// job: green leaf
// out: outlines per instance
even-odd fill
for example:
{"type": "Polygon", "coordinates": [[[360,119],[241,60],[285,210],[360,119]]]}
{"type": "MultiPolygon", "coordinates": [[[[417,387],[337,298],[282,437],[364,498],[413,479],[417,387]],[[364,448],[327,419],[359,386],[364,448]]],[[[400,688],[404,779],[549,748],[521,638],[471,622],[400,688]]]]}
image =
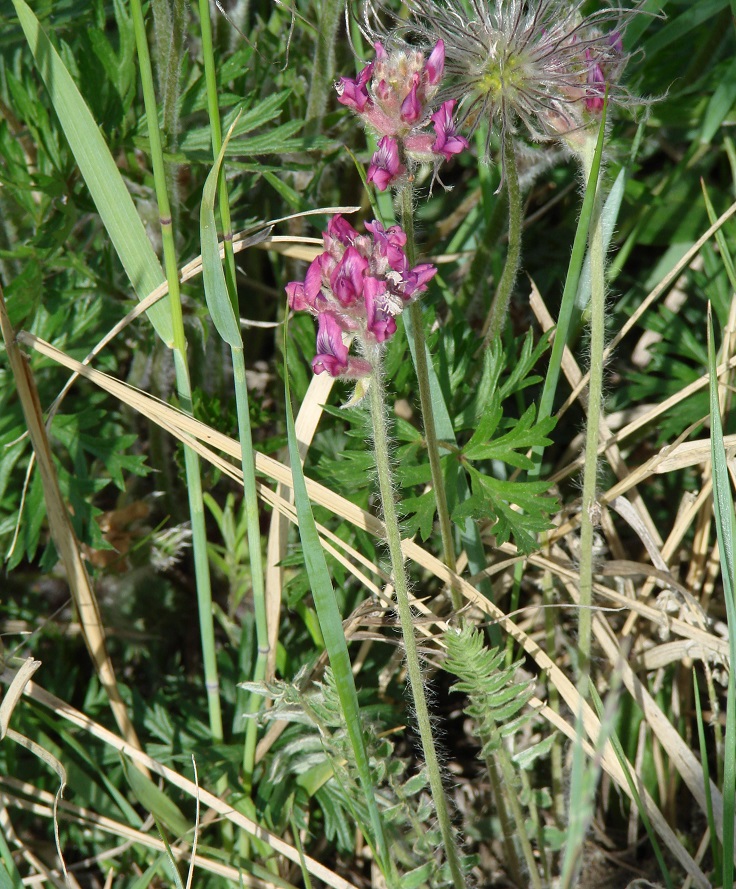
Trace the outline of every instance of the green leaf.
{"type": "Polygon", "coordinates": [[[464,450],[464,455],[467,460],[482,460],[495,459],[519,468],[532,468],[535,463],[524,453],[517,453],[517,450],[525,451],[531,448],[550,444],[551,440],[547,437],[547,433],[555,426],[555,418],[548,417],[539,423],[535,423],[536,408],[531,404],[521,417],[507,433],[485,444],[479,441],[473,444],[474,436],[464,450]]]}
{"type": "MultiPolygon", "coordinates": [[[[160,262],[156,256],[121,175],[90,111],[60,57],[25,0],[13,0],[17,14],[39,71],[49,92],[53,106],[95,205],[137,296],[142,300],[165,281],[160,262]]],[[[167,307],[159,302],[146,312],[158,334],[168,346],[174,345],[171,319],[167,307]]]]}
{"type": "Polygon", "coordinates": [[[156,818],[165,824],[179,839],[189,833],[192,826],[172,800],[135,766],[131,766],[125,758],[121,757],[125,774],[132,791],[142,806],[156,818]]]}
{"type": "MultiPolygon", "coordinates": [[[[729,633],[729,642],[731,665],[736,664],[736,564],[734,560],[736,551],[736,517],[726,456],[720,412],[719,391],[712,319],[709,305],[708,320],[708,359],[710,378],[711,455],[713,470],[713,502],[720,556],[721,572],[729,633]]],[[[723,783],[723,868],[722,885],[729,886],[733,885],[735,836],[734,817],[736,806],[736,758],[732,754],[736,746],[736,678],[732,668],[729,672],[726,715],[726,732],[723,783]]]]}
{"type": "Polygon", "coordinates": [[[235,123],[225,137],[218,156],[207,178],[204,189],[200,215],[200,234],[202,257],[203,278],[206,301],[214,324],[220,336],[231,348],[242,350],[243,344],[239,321],[236,315],[228,290],[220,256],[214,208],[221,166],[235,123]]]}
{"type": "Polygon", "coordinates": [[[436,512],[436,500],[433,490],[429,490],[416,497],[406,497],[402,499],[401,508],[409,518],[402,522],[404,533],[412,537],[418,529],[423,541],[427,540],[432,533],[434,525],[434,519],[436,512]]]}

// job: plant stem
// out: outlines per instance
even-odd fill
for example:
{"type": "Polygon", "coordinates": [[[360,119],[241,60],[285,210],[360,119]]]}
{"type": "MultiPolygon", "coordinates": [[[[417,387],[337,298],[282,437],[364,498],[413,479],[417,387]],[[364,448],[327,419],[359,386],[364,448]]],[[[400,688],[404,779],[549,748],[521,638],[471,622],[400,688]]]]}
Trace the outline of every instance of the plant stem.
{"type": "Polygon", "coordinates": [[[381,355],[377,346],[368,356],[372,366],[370,385],[370,400],[374,439],[374,451],[384,520],[399,614],[406,654],[407,669],[429,782],[439,825],[455,889],[465,889],[465,881],[443,786],[422,677],[410,603],[408,582],[401,545],[401,538],[395,502],[389,451],[389,440],[381,355]]]}
{"type": "MultiPolygon", "coordinates": [[[[591,272],[589,385],[581,518],[580,553],[580,606],[578,627],[579,667],[578,687],[582,695],[587,696],[590,666],[591,640],[591,615],[593,572],[593,549],[598,461],[599,428],[602,404],[603,360],[605,333],[605,261],[601,212],[602,202],[597,189],[593,215],[590,242],[591,272]]],[[[584,174],[588,179],[592,167],[596,140],[591,137],[586,139],[580,153],[584,174]]]]}
{"type": "MultiPolygon", "coordinates": [[[[172,319],[174,345],[173,356],[178,396],[183,410],[191,415],[192,409],[191,387],[186,359],[186,343],[180,299],[179,280],[170,207],[167,190],[154,86],[141,0],[131,0],[131,5],[149,135],[153,172],[160,217],[165,270],[169,289],[169,303],[172,319]]],[[[190,514],[192,526],[194,561],[205,680],[211,736],[214,742],[223,740],[222,718],[219,694],[219,680],[216,660],[211,589],[199,460],[195,452],[185,445],[184,452],[190,514]]]]}
{"type": "Polygon", "coordinates": [[[508,245],[505,265],[490,309],[482,330],[485,348],[502,333],[510,299],[516,279],[520,262],[523,213],[522,200],[515,155],[511,135],[505,132],[503,142],[504,173],[508,197],[509,224],[508,229],[508,245]]]}
{"type": "MultiPolygon", "coordinates": [[[[524,884],[521,878],[521,867],[515,847],[508,817],[505,806],[509,806],[516,827],[516,831],[522,850],[533,889],[543,889],[525,823],[525,817],[517,796],[516,777],[506,750],[502,746],[494,753],[500,766],[501,776],[496,766],[496,761],[488,755],[486,761],[504,835],[504,845],[510,858],[509,863],[513,878],[520,887],[524,884]]],[[[488,738],[481,738],[485,743],[488,738]]]]}
{"type": "MultiPolygon", "coordinates": [[[[455,574],[457,569],[452,529],[439,450],[433,409],[427,357],[427,350],[422,311],[419,301],[413,301],[409,307],[409,313],[415,345],[415,364],[419,388],[420,404],[432,480],[440,527],[445,564],[455,574]]],[[[416,246],[413,213],[413,189],[411,183],[406,183],[400,193],[401,224],[407,236],[406,251],[409,266],[416,264],[416,246]]],[[[455,582],[451,586],[452,603],[454,611],[460,611],[464,604],[462,595],[455,582]]]]}
{"type": "MultiPolygon", "coordinates": [[[[261,682],[265,677],[267,660],[270,648],[266,612],[265,590],[257,493],[244,356],[243,349],[232,348],[232,354],[238,423],[241,448],[241,459],[246,517],[256,629],[257,653],[252,682],[261,682]]],[[[245,743],[243,754],[243,783],[246,794],[251,792],[258,727],[255,718],[247,719],[245,743]]],[[[246,708],[246,715],[255,714],[260,710],[263,700],[262,695],[250,694],[246,708]]]]}
{"type": "MultiPolygon", "coordinates": [[[[214,159],[218,157],[222,144],[222,135],[217,88],[216,72],[213,47],[209,0],[199,0],[200,26],[207,95],[207,103],[214,159]]],[[[225,274],[228,290],[235,312],[239,317],[239,309],[237,296],[236,273],[232,240],[233,235],[228,196],[224,175],[222,172],[219,178],[218,197],[225,255],[225,274]]]]}
{"type": "MultiPolygon", "coordinates": [[[[231,346],[241,457],[246,518],[255,618],[257,653],[252,682],[261,682],[265,677],[267,660],[270,649],[266,614],[264,573],[261,546],[260,524],[244,353],[244,349],[231,346]]],[[[202,43],[213,154],[217,159],[222,147],[222,138],[209,6],[208,0],[200,0],[199,6],[202,43]]],[[[218,179],[219,212],[222,224],[225,259],[225,281],[236,319],[239,318],[239,311],[229,203],[224,173],[220,172],[218,179]]],[[[251,792],[258,728],[256,720],[252,718],[246,721],[243,755],[243,785],[247,795],[251,792]]],[[[264,702],[261,695],[251,694],[247,701],[245,715],[256,714],[264,702]]],[[[241,650],[247,642],[244,634],[241,650]]]]}

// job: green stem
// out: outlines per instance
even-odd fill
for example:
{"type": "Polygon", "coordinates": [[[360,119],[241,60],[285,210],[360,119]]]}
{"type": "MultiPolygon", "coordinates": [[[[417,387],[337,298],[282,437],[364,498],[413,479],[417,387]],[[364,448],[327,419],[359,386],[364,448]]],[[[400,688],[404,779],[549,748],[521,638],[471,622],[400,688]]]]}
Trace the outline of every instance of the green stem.
{"type": "MultiPolygon", "coordinates": [[[[255,616],[257,655],[252,680],[260,683],[265,677],[268,655],[270,648],[266,612],[264,574],[261,547],[260,523],[244,354],[243,348],[232,347],[231,351],[236,399],[248,541],[255,616]]],[[[218,157],[223,146],[209,5],[208,0],[200,0],[199,9],[208,109],[214,158],[218,157]]],[[[227,290],[237,320],[239,312],[229,201],[224,174],[221,170],[218,180],[219,211],[222,224],[225,259],[224,267],[227,290]]],[[[258,728],[256,720],[251,718],[246,720],[243,756],[243,784],[246,794],[251,793],[258,728]]],[[[258,712],[264,702],[261,695],[251,694],[247,699],[245,715],[252,715],[258,712]]],[[[247,642],[244,637],[241,647],[247,642]]]]}
{"type": "MultiPolygon", "coordinates": [[[[440,456],[432,401],[423,317],[419,301],[414,301],[408,306],[415,345],[415,364],[419,388],[420,404],[435,499],[438,513],[445,564],[455,574],[457,568],[452,527],[449,511],[440,456]]],[[[413,266],[416,262],[416,247],[413,212],[413,188],[409,182],[400,191],[400,201],[402,226],[407,237],[406,252],[409,265],[413,266]]],[[[457,583],[452,583],[451,588],[452,605],[455,611],[460,611],[465,604],[457,583]]]]}
{"type": "MultiPolygon", "coordinates": [[[[257,491],[244,357],[243,349],[231,348],[238,423],[241,447],[241,459],[246,517],[256,629],[257,655],[252,681],[261,682],[265,677],[267,660],[270,649],[267,623],[265,591],[257,491]]],[[[255,718],[249,718],[246,723],[246,733],[243,757],[243,781],[245,793],[251,793],[258,727],[255,718]]],[[[256,714],[260,709],[263,701],[262,695],[250,694],[246,707],[246,715],[256,714]]]]}
{"type": "MultiPolygon", "coordinates": [[[[591,641],[591,617],[593,570],[593,546],[595,522],[599,432],[602,401],[603,371],[603,356],[605,341],[605,264],[600,192],[596,191],[590,242],[591,273],[590,330],[590,378],[588,389],[587,423],[583,477],[579,571],[580,575],[580,604],[578,631],[578,641],[580,661],[578,685],[582,695],[587,695],[590,665],[591,641]]],[[[580,153],[580,158],[586,179],[589,175],[592,167],[596,140],[587,138],[580,153]]]]}
{"type": "MultiPolygon", "coordinates": [[[[487,756],[486,761],[493,785],[494,778],[497,786],[497,804],[500,817],[503,807],[508,804],[515,824],[518,838],[529,874],[529,878],[533,889],[543,889],[530,840],[526,829],[525,818],[517,793],[517,781],[514,769],[504,748],[500,747],[496,752],[501,774],[500,778],[496,766],[496,762],[487,756]]],[[[512,861],[514,878],[519,886],[525,885],[520,877],[520,865],[513,842],[513,835],[509,833],[509,845],[512,852],[512,861]]],[[[508,823],[508,814],[504,811],[503,827],[504,819],[508,823]]]]}
{"type": "Polygon", "coordinates": [[[431,792],[455,889],[466,889],[456,841],[442,782],[441,773],[433,736],[421,671],[410,602],[408,582],[401,545],[401,538],[396,508],[389,453],[389,439],[381,356],[379,348],[374,348],[368,355],[372,368],[369,391],[374,438],[374,449],[381,501],[402,633],[406,652],[406,664],[431,792]]]}
{"type": "MultiPolygon", "coordinates": [[[[183,410],[191,415],[192,409],[191,387],[186,359],[186,343],[180,298],[179,279],[170,206],[166,186],[165,169],[158,125],[158,117],[154,86],[141,0],[131,0],[131,6],[151,151],[151,157],[160,218],[165,269],[169,290],[169,303],[172,319],[174,345],[173,354],[178,396],[183,410]]],[[[195,452],[185,445],[184,451],[190,514],[192,527],[195,575],[210,727],[213,741],[220,742],[223,738],[222,718],[219,694],[219,680],[216,659],[211,589],[199,460],[195,452]]]]}
{"type": "Polygon", "coordinates": [[[319,131],[334,77],[334,50],[337,33],[345,6],[344,0],[323,0],[317,33],[317,42],[314,60],[310,78],[311,82],[306,113],[306,135],[314,135],[319,131]]]}
{"type": "MultiPolygon", "coordinates": [[[[214,159],[218,157],[222,144],[222,135],[212,34],[209,0],[199,0],[200,25],[207,97],[207,103],[214,159]]],[[[218,187],[219,209],[223,232],[223,240],[225,256],[225,274],[227,286],[236,316],[240,315],[237,295],[236,272],[232,240],[233,236],[227,189],[223,171],[219,177],[218,187]]]]}
{"type": "Polygon", "coordinates": [[[490,310],[482,330],[486,347],[502,333],[510,299],[516,279],[520,262],[523,214],[522,199],[512,138],[507,132],[504,136],[503,147],[504,173],[508,197],[509,226],[508,231],[508,245],[506,261],[490,310]]]}
{"type": "MultiPolygon", "coordinates": [[[[513,882],[519,887],[523,885],[521,866],[515,847],[513,827],[506,808],[507,803],[502,782],[494,759],[489,754],[485,759],[494,802],[501,825],[502,838],[504,849],[506,864],[513,882]]],[[[483,741],[487,740],[482,737],[483,741]]]]}

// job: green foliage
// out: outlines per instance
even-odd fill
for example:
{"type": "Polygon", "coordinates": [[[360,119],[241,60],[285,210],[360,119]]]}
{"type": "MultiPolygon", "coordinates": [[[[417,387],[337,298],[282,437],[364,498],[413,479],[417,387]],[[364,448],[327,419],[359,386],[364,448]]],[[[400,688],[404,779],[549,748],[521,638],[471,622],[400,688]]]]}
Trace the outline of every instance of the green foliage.
{"type": "MultiPolygon", "coordinates": [[[[298,823],[305,823],[310,802],[319,806],[321,825],[312,824],[315,814],[308,819],[312,830],[320,829],[345,853],[353,850],[355,836],[347,825],[354,820],[365,830],[369,828],[369,816],[364,804],[359,775],[332,671],[328,667],[321,682],[309,688],[302,682],[269,684],[265,687],[246,684],[247,689],[272,698],[273,706],[260,717],[269,721],[282,720],[292,723],[276,745],[268,767],[268,780],[262,783],[268,795],[262,802],[273,830],[284,829],[285,803],[288,799],[295,812],[302,808],[298,823]]],[[[365,705],[361,709],[361,730],[368,751],[372,779],[394,861],[403,875],[401,887],[419,885],[435,888],[451,885],[449,876],[436,860],[436,852],[441,843],[439,831],[433,824],[433,812],[425,771],[409,775],[409,762],[400,755],[379,722],[380,711],[365,705]]]]}
{"type": "MultiPolygon", "coordinates": [[[[447,655],[444,666],[446,670],[458,678],[451,689],[468,697],[463,710],[475,721],[478,734],[482,741],[481,756],[491,757],[499,750],[504,738],[517,732],[531,717],[530,712],[523,712],[533,694],[533,682],[529,680],[515,681],[515,676],[521,661],[504,667],[505,651],[486,647],[483,634],[467,624],[459,629],[451,631],[446,637],[447,655]]],[[[527,765],[531,764],[533,758],[527,750],[521,760],[527,765]]]]}

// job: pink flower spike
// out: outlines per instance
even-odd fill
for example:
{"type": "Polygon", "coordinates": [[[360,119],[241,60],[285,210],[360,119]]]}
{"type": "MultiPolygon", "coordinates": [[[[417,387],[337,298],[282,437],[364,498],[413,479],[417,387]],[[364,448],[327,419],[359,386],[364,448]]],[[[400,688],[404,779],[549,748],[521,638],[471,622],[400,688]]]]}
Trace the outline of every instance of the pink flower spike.
{"type": "Polygon", "coordinates": [[[388,55],[383,45],[379,40],[374,43],[374,48],[376,55],[376,59],[378,60],[387,59],[388,55]]]}
{"type": "Polygon", "coordinates": [[[368,260],[361,256],[355,247],[349,246],[330,276],[330,287],[342,306],[346,308],[354,304],[363,293],[364,275],[368,268],[368,260]]]}
{"type": "Polygon", "coordinates": [[[416,294],[426,291],[428,282],[434,277],[437,272],[437,268],[430,263],[423,263],[415,267],[404,276],[402,291],[402,298],[406,301],[411,301],[416,294]]]}
{"type": "Polygon", "coordinates": [[[405,172],[405,168],[399,160],[398,142],[393,137],[385,136],[378,141],[378,149],[374,154],[367,172],[367,182],[373,182],[379,191],[383,191],[401,175],[405,172]]]}
{"type": "Polygon", "coordinates": [[[373,69],[373,63],[363,68],[356,78],[341,77],[335,86],[339,102],[360,114],[369,106],[372,105],[366,86],[372,75],[373,69]]]}
{"type": "Polygon", "coordinates": [[[466,139],[458,135],[452,118],[452,114],[456,103],[455,100],[448,100],[441,105],[439,109],[431,118],[437,136],[431,150],[441,155],[448,161],[452,156],[461,152],[469,147],[466,139]]]}
{"type": "Polygon", "coordinates": [[[444,41],[440,39],[435,46],[426,62],[424,69],[426,73],[428,83],[432,86],[436,86],[442,78],[444,72],[445,56],[445,46],[444,41]]]}
{"type": "Polygon", "coordinates": [[[419,75],[415,74],[410,92],[403,101],[401,107],[400,115],[403,122],[409,124],[414,124],[421,118],[423,109],[418,97],[417,93],[419,81],[419,75]]]}
{"type": "Polygon", "coordinates": [[[328,313],[320,313],[318,317],[318,330],[316,342],[317,354],[312,362],[312,367],[315,374],[327,372],[329,376],[336,377],[342,374],[348,367],[348,348],[343,342],[341,328],[334,316],[328,313]]]}
{"type": "Polygon", "coordinates": [[[622,37],[620,32],[614,31],[616,32],[611,32],[608,36],[608,40],[609,44],[614,51],[619,55],[623,53],[623,44],[622,37]]]}
{"type": "Polygon", "coordinates": [[[386,299],[382,299],[387,290],[387,282],[371,277],[365,279],[364,294],[366,313],[366,323],[367,331],[375,337],[376,342],[381,343],[386,341],[396,332],[397,326],[393,317],[387,309],[386,299]]]}

